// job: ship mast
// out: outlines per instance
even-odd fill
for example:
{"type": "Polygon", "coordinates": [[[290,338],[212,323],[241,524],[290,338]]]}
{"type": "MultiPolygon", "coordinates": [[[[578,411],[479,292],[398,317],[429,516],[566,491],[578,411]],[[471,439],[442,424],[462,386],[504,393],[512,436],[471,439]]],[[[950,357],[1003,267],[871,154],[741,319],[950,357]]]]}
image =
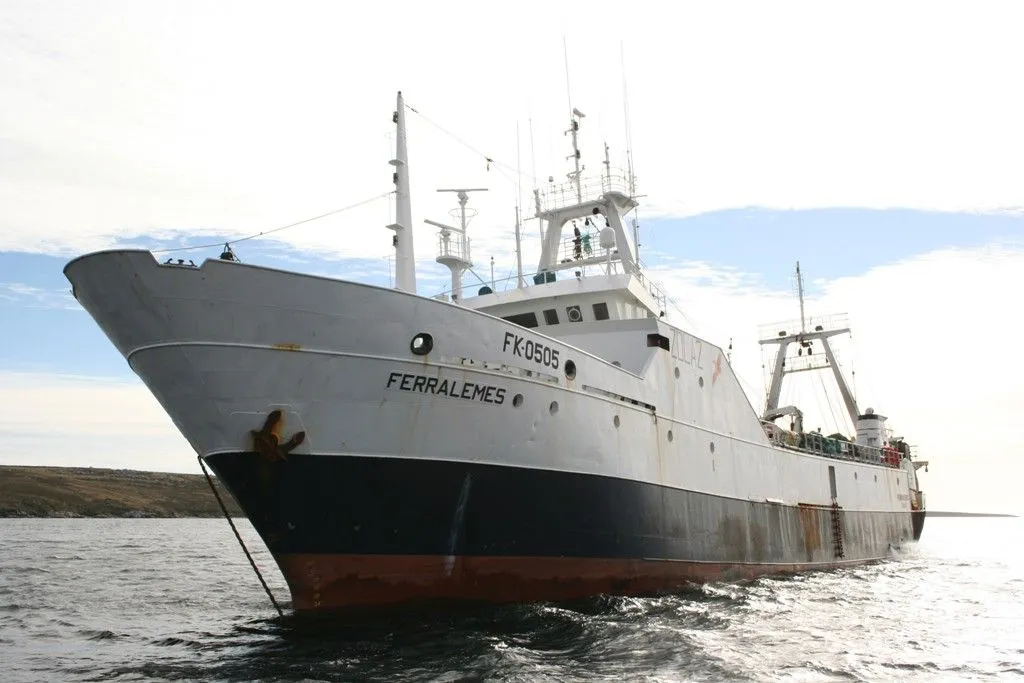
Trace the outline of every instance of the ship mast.
{"type": "Polygon", "coordinates": [[[798,287],[800,310],[801,332],[806,332],[805,313],[802,279],[799,262],[798,260],[796,263],[796,274],[798,287]]]}
{"type": "Polygon", "coordinates": [[[471,214],[466,210],[470,192],[487,191],[487,188],[457,188],[453,189],[437,189],[439,193],[456,193],[460,207],[450,213],[459,220],[459,227],[454,227],[428,219],[424,222],[440,228],[437,261],[451,270],[451,296],[453,301],[459,302],[462,298],[462,286],[461,282],[463,273],[473,265],[470,253],[470,242],[468,238],[468,221],[476,212],[470,208],[471,214]]]}
{"type": "Polygon", "coordinates": [[[574,170],[568,174],[568,178],[574,183],[578,203],[583,204],[581,182],[581,154],[578,143],[579,119],[584,118],[585,115],[574,107],[571,112],[571,127],[567,132],[572,134],[573,155],[566,157],[574,160],[574,170]]]}
{"type": "Polygon", "coordinates": [[[784,375],[792,373],[830,368],[834,377],[853,425],[857,425],[860,413],[856,400],[839,367],[829,340],[832,337],[850,332],[849,327],[827,328],[825,323],[815,325],[812,331],[806,330],[806,323],[801,272],[797,263],[797,276],[801,315],[799,332],[791,334],[784,330],[779,331],[777,337],[759,340],[760,345],[778,344],[763,420],[772,420],[780,414],[779,403],[784,375]],[[813,341],[820,341],[824,351],[824,361],[819,361],[813,354],[813,341]],[[790,345],[795,343],[799,345],[797,357],[788,359],[792,362],[787,365],[787,352],[790,345]]]}
{"type": "Polygon", "coordinates": [[[411,208],[404,102],[401,91],[397,96],[397,107],[392,119],[396,126],[396,158],[388,162],[396,168],[392,178],[395,185],[396,222],[386,227],[394,231],[393,244],[395,251],[395,288],[416,294],[416,281],[414,247],[412,227],[411,208]]]}

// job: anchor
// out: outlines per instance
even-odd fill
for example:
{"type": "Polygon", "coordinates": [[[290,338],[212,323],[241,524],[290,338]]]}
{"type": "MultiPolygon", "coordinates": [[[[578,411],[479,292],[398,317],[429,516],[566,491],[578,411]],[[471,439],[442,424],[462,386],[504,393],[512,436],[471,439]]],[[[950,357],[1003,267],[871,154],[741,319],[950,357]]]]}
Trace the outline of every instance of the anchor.
{"type": "Polygon", "coordinates": [[[281,429],[283,421],[283,415],[281,409],[276,409],[269,413],[264,422],[262,429],[258,430],[250,430],[253,442],[253,450],[259,453],[268,461],[282,461],[287,460],[287,455],[303,442],[305,438],[305,431],[296,432],[286,443],[281,443],[281,429]]]}

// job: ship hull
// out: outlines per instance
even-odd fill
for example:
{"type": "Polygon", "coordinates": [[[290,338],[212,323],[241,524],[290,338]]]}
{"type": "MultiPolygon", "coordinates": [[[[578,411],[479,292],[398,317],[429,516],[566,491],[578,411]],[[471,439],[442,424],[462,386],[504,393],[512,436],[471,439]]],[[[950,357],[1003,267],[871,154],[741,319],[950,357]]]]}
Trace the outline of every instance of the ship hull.
{"type": "Polygon", "coordinates": [[[916,510],[912,512],[913,537],[914,541],[918,541],[922,534],[926,516],[926,510],[916,510]]]}
{"type": "Polygon", "coordinates": [[[272,462],[253,452],[210,455],[207,461],[236,498],[270,550],[289,586],[295,611],[315,611],[435,599],[497,602],[565,600],[600,594],[644,594],[675,590],[690,582],[744,578],[842,566],[886,558],[891,546],[910,539],[913,533],[910,513],[834,510],[829,507],[757,503],[616,478],[547,470],[416,459],[304,454],[272,462]]]}

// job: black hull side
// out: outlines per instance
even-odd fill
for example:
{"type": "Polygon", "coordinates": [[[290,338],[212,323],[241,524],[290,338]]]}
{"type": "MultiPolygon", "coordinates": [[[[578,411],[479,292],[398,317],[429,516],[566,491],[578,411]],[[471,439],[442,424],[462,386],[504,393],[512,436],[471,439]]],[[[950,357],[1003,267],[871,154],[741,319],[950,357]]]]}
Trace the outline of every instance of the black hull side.
{"type": "MultiPolygon", "coordinates": [[[[390,589],[375,594],[399,596],[411,594],[430,598],[444,581],[452,582],[452,566],[491,566],[502,573],[502,589],[489,590],[523,599],[552,593],[551,585],[531,590],[515,583],[537,573],[561,585],[583,573],[601,574],[596,585],[627,587],[634,578],[647,588],[658,587],[661,579],[728,577],[826,567],[884,558],[892,546],[911,539],[914,529],[908,512],[856,512],[815,505],[791,506],[733,499],[610,477],[459,462],[374,457],[291,455],[287,461],[270,462],[253,452],[211,455],[207,460],[241,506],[273,554],[290,585],[296,606],[322,606],[326,574],[334,583],[373,577],[347,575],[345,566],[363,566],[366,572],[389,575],[390,589]],[[540,559],[555,558],[539,569],[540,559]]],[[[361,600],[353,591],[336,590],[342,601],[361,600]]],[[[475,592],[468,586],[445,589],[456,594],[475,592]]],[[[580,585],[569,598],[591,589],[580,585]]]]}
{"type": "Polygon", "coordinates": [[[913,540],[918,541],[922,534],[926,516],[926,510],[917,510],[912,512],[913,540]]]}

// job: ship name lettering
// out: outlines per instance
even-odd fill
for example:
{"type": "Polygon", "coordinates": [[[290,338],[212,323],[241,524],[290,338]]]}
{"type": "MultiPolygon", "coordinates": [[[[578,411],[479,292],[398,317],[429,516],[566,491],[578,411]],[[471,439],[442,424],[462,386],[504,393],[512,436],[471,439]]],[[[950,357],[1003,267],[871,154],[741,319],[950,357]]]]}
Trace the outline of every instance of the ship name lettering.
{"type": "Polygon", "coordinates": [[[671,347],[671,351],[672,357],[688,365],[695,367],[699,369],[703,369],[702,358],[703,345],[701,341],[683,332],[676,331],[673,335],[673,341],[671,347]]]}
{"type": "Polygon", "coordinates": [[[522,337],[511,332],[505,332],[503,351],[535,362],[557,370],[559,366],[559,351],[536,341],[522,337]]]}
{"type": "Polygon", "coordinates": [[[498,405],[503,405],[506,393],[506,388],[460,381],[398,372],[390,372],[386,388],[416,393],[425,393],[433,395],[442,395],[455,399],[469,400],[498,405]]]}

